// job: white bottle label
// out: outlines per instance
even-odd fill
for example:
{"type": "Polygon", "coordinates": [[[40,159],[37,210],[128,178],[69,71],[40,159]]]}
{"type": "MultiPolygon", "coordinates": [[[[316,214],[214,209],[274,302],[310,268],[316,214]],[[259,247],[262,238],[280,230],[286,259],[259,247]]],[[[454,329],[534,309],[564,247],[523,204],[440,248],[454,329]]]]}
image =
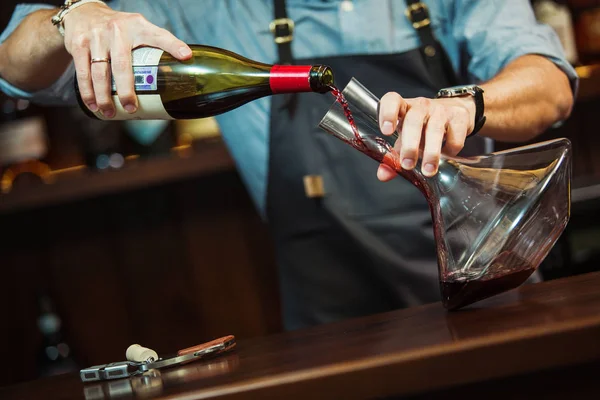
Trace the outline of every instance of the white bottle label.
{"type": "MultiPolygon", "coordinates": [[[[94,113],[98,118],[104,120],[138,120],[161,119],[159,120],[173,119],[166,111],[159,94],[144,94],[145,91],[156,91],[158,87],[157,83],[158,73],[158,65],[162,56],[165,51],[154,48],[142,48],[132,51],[132,64],[134,68],[134,79],[135,89],[138,96],[138,110],[133,114],[129,114],[122,106],[117,95],[112,96],[115,105],[116,113],[115,117],[111,119],[105,117],[99,112],[94,113]]],[[[113,78],[112,83],[112,90],[116,93],[116,86],[113,78]]]]}
{"type": "Polygon", "coordinates": [[[164,52],[163,50],[149,47],[145,47],[143,48],[135,49],[132,53],[132,60],[133,66],[157,66],[164,52]]]}

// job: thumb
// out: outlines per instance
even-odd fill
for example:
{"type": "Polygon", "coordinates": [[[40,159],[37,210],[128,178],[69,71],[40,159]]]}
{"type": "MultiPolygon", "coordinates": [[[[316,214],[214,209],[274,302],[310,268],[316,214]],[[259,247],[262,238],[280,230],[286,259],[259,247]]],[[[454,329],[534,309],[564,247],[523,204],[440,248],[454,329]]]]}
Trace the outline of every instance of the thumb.
{"type": "Polygon", "coordinates": [[[388,166],[384,164],[380,164],[378,169],[377,172],[377,177],[380,181],[385,182],[389,181],[393,179],[398,175],[393,169],[388,166]]]}
{"type": "Polygon", "coordinates": [[[192,50],[187,44],[176,37],[165,29],[154,27],[154,29],[150,29],[148,33],[143,36],[143,43],[150,46],[159,48],[167,52],[177,59],[182,61],[190,59],[192,56],[192,50]]]}

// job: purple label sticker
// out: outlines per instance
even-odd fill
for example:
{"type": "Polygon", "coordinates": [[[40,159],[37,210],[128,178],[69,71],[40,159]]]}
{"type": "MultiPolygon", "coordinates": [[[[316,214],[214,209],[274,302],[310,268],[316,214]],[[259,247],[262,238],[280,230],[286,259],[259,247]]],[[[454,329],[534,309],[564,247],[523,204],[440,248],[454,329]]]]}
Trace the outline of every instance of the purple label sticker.
{"type": "Polygon", "coordinates": [[[157,91],[157,81],[158,67],[134,67],[135,87],[136,91],[157,91]]]}
{"type": "MultiPolygon", "coordinates": [[[[157,91],[157,81],[158,67],[133,67],[134,79],[135,88],[136,92],[151,91],[157,91]]],[[[113,76],[112,83],[112,92],[116,93],[117,89],[113,76]]]]}

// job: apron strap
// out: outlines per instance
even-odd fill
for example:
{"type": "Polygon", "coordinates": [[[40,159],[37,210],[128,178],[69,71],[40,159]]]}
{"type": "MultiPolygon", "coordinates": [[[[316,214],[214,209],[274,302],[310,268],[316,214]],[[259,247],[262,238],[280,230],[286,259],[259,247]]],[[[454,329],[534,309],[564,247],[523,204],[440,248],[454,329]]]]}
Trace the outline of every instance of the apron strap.
{"type": "Polygon", "coordinates": [[[406,16],[419,36],[421,44],[421,52],[425,63],[431,76],[438,88],[453,86],[457,84],[457,79],[448,56],[446,52],[434,35],[431,24],[428,8],[424,2],[417,0],[406,0],[407,7],[405,11],[406,16]]]}
{"type": "MultiPolygon", "coordinates": [[[[270,24],[270,30],[274,36],[274,40],[277,45],[279,64],[288,65],[293,64],[293,57],[291,47],[291,42],[293,38],[294,22],[287,15],[286,4],[285,0],[274,0],[274,19],[270,24]]],[[[298,101],[296,93],[283,94],[285,99],[280,109],[288,112],[291,118],[295,114],[298,101]]]]}
{"type": "Polygon", "coordinates": [[[291,48],[291,42],[293,38],[294,22],[287,17],[286,4],[285,0],[274,0],[274,19],[270,25],[270,30],[274,36],[274,40],[277,45],[279,60],[279,64],[293,64],[293,58],[291,48]]]}

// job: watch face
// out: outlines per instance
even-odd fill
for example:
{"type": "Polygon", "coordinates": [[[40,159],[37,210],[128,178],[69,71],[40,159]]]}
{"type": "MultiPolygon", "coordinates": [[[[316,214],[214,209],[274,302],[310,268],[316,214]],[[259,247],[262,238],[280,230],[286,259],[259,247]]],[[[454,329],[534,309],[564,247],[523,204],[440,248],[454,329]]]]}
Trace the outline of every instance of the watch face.
{"type": "Polygon", "coordinates": [[[441,89],[438,94],[439,97],[455,97],[467,95],[471,95],[474,96],[476,91],[479,87],[476,85],[463,85],[461,86],[455,86],[447,88],[441,89]]]}

